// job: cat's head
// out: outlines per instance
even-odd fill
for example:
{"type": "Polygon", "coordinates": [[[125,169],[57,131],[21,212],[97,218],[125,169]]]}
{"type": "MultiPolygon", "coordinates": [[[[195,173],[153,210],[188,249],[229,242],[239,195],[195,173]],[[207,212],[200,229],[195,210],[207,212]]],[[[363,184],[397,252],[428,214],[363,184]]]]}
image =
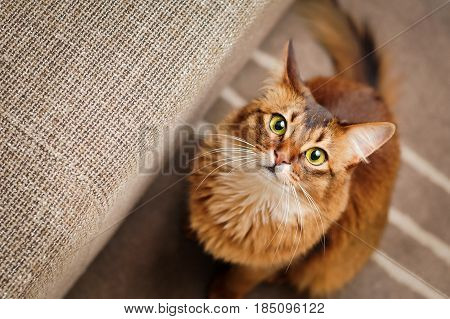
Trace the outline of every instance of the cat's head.
{"type": "Polygon", "coordinates": [[[325,108],[317,103],[311,92],[300,79],[291,42],[285,48],[283,69],[280,77],[265,90],[263,97],[252,102],[233,117],[234,123],[239,125],[239,130],[233,133],[248,142],[247,149],[251,144],[256,149],[256,174],[263,175],[276,183],[292,185],[297,188],[302,187],[313,191],[320,196],[324,194],[334,177],[343,180],[350,176],[352,168],[362,161],[366,161],[369,156],[378,149],[392,137],[395,131],[395,125],[387,122],[368,123],[352,125],[344,125],[325,108]]]}

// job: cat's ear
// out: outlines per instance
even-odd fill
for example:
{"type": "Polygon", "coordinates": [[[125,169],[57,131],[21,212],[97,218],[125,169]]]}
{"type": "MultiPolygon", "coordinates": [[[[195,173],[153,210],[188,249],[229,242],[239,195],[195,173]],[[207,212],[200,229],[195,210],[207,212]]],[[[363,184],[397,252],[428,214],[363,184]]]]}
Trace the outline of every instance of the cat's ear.
{"type": "Polygon", "coordinates": [[[299,74],[298,67],[295,57],[295,54],[292,42],[290,39],[286,44],[284,49],[283,64],[282,82],[292,88],[297,93],[301,94],[303,90],[304,84],[301,79],[299,74]]]}
{"type": "Polygon", "coordinates": [[[355,164],[361,161],[368,162],[367,157],[369,156],[383,145],[394,135],[396,128],[394,124],[387,122],[375,122],[373,123],[359,124],[346,126],[344,129],[346,141],[349,146],[349,150],[347,160],[350,164],[355,164]]]}

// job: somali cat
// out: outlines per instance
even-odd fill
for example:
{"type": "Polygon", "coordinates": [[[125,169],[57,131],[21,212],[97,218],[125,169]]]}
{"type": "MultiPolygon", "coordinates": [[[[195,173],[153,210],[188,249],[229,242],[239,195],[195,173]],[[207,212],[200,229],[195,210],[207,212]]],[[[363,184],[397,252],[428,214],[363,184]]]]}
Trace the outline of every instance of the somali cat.
{"type": "Polygon", "coordinates": [[[328,13],[339,17],[342,21],[324,18],[315,29],[319,38],[332,55],[339,75],[331,78],[317,78],[305,83],[300,79],[291,41],[285,46],[283,71],[264,91],[263,96],[250,102],[247,106],[233,112],[216,127],[216,132],[205,137],[194,162],[190,183],[190,226],[206,251],[216,258],[231,263],[230,269],[217,275],[210,287],[209,296],[215,298],[242,298],[261,282],[270,281],[281,276],[301,291],[312,297],[322,297],[334,292],[354,277],[366,262],[377,245],[386,221],[391,194],[399,162],[399,150],[393,117],[381,94],[368,85],[370,79],[367,66],[375,67],[378,61],[374,57],[346,70],[349,65],[370,49],[367,30],[363,39],[346,15],[334,9],[328,13]]]}

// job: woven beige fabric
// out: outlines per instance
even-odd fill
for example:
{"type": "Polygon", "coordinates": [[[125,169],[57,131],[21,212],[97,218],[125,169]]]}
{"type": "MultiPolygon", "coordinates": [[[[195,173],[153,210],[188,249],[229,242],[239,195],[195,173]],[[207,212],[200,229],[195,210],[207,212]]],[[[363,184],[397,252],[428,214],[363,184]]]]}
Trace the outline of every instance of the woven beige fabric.
{"type": "Polygon", "coordinates": [[[74,264],[86,264],[95,252],[90,251],[82,258],[77,252],[86,249],[107,224],[111,212],[129,182],[139,174],[139,158],[157,147],[154,137],[155,131],[144,127],[158,128],[174,123],[177,116],[209,99],[208,95],[223,78],[224,66],[243,52],[245,40],[252,44],[252,32],[262,29],[261,22],[286,6],[289,1],[259,0],[225,1],[125,1],[49,1],[35,2],[20,0],[0,3],[0,296],[4,298],[57,296],[52,288],[74,280],[62,277],[79,275],[69,273],[74,264]]]}

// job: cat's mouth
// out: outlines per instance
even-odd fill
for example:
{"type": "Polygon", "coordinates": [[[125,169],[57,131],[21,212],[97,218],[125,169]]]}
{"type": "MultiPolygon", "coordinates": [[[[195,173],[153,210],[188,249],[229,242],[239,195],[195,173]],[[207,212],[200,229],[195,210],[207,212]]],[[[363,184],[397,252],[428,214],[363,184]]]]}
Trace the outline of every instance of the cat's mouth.
{"type": "Polygon", "coordinates": [[[267,171],[268,171],[270,175],[274,177],[278,180],[284,181],[285,180],[289,177],[289,172],[292,170],[291,165],[287,164],[284,164],[278,165],[275,164],[271,166],[264,166],[267,171]]]}
{"type": "Polygon", "coordinates": [[[276,165],[272,165],[274,166],[265,166],[265,167],[268,171],[274,175],[276,175],[275,173],[275,169],[276,165]]]}

